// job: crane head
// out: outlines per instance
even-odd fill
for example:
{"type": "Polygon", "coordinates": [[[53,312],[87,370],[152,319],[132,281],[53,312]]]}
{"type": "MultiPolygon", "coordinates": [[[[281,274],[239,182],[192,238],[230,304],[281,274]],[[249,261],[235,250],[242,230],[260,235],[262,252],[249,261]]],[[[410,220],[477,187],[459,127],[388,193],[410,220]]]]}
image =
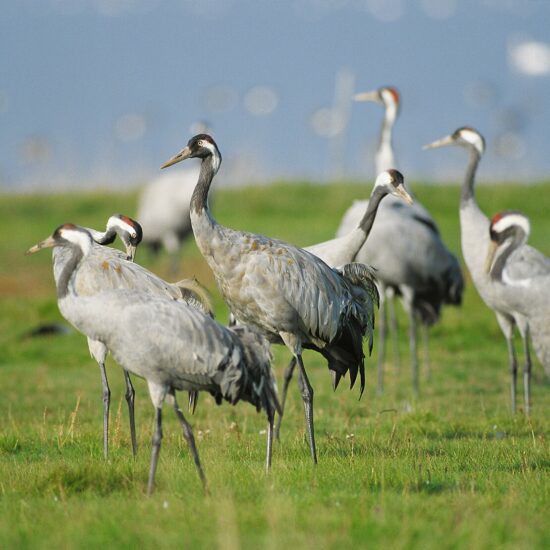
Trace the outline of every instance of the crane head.
{"type": "Polygon", "coordinates": [[[374,188],[382,188],[388,193],[403,199],[408,204],[412,204],[413,200],[404,187],[404,178],[401,172],[395,169],[390,169],[380,173],[376,178],[374,188]]]}
{"type": "Polygon", "coordinates": [[[526,242],[530,233],[530,224],[529,219],[519,211],[511,210],[495,214],[491,220],[489,229],[490,237],[489,247],[485,263],[485,271],[489,273],[493,264],[495,254],[499,247],[510,239],[516,237],[521,241],[526,242]]]}
{"type": "Polygon", "coordinates": [[[203,159],[212,158],[215,165],[215,171],[221,162],[221,155],[213,138],[207,134],[198,134],[189,140],[186,147],[162,165],[161,169],[166,168],[186,159],[191,158],[199,158],[203,159]]]}
{"type": "Polygon", "coordinates": [[[67,223],[60,226],[54,231],[52,235],[28,249],[26,255],[35,253],[45,248],[52,248],[58,246],[66,246],[75,245],[80,247],[85,251],[89,249],[92,245],[92,238],[88,231],[81,227],[71,223],[67,223]]]}
{"type": "Polygon", "coordinates": [[[361,102],[368,101],[382,104],[387,108],[393,107],[397,110],[400,105],[400,96],[398,91],[395,87],[389,86],[385,86],[375,90],[357,94],[352,98],[356,101],[361,102]]]}
{"type": "Polygon", "coordinates": [[[127,216],[120,214],[114,214],[109,219],[107,223],[107,232],[113,230],[120,238],[125,246],[128,260],[133,262],[137,248],[141,242],[143,237],[143,231],[141,225],[135,220],[127,216]]]}
{"type": "Polygon", "coordinates": [[[422,147],[425,149],[429,149],[436,148],[448,145],[457,145],[474,149],[480,156],[485,152],[485,141],[482,135],[476,130],[474,128],[465,126],[457,129],[454,133],[428,144],[422,147]]]}

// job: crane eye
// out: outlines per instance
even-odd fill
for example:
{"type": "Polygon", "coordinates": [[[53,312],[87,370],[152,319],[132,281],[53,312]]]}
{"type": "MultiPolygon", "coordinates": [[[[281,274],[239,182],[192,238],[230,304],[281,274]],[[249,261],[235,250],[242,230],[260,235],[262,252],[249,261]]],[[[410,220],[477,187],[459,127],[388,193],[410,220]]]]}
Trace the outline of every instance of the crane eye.
{"type": "Polygon", "coordinates": [[[204,145],[204,141],[203,140],[199,140],[198,142],[198,146],[201,147],[205,146],[204,145]]]}

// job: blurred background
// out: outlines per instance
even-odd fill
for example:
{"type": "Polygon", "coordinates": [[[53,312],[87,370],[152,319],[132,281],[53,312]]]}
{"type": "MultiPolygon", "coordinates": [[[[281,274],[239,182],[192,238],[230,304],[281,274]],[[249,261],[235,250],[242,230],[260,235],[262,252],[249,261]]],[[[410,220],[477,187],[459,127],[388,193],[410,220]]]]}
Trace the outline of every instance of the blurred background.
{"type": "Polygon", "coordinates": [[[372,157],[383,109],[371,103],[351,103],[351,94],[393,84],[402,94],[402,109],[393,136],[401,170],[411,179],[442,182],[461,179],[465,157],[457,151],[440,156],[421,152],[421,146],[464,125],[476,126],[487,139],[489,149],[480,169],[481,181],[531,181],[547,178],[550,171],[550,3],[542,0],[195,0],[3,0],[0,24],[0,191],[14,191],[101,187],[115,189],[141,185],[158,174],[160,164],[183,147],[200,122],[209,125],[225,159],[219,182],[233,184],[301,177],[320,182],[336,178],[373,178],[372,157]]]}

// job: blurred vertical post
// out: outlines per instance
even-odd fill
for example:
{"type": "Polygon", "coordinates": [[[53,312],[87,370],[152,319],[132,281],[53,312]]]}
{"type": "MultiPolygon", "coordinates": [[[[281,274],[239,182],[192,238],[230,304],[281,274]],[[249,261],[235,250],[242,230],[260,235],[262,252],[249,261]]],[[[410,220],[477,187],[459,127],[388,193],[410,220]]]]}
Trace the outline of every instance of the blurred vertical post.
{"type": "Polygon", "coordinates": [[[337,72],[335,80],[335,88],[333,110],[333,119],[338,131],[334,131],[329,140],[329,173],[332,178],[336,179],[340,179],[346,175],[345,139],[350,117],[351,111],[352,96],[354,92],[355,82],[355,75],[349,68],[343,67],[337,72]]]}

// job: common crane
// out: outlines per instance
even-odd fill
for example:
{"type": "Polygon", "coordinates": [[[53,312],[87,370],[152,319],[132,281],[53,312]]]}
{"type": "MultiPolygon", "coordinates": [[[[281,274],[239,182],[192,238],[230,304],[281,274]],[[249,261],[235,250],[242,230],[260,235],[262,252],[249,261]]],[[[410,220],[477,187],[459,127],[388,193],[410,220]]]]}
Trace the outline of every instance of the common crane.
{"type": "Polygon", "coordinates": [[[517,211],[507,211],[496,214],[491,220],[489,230],[490,240],[485,267],[503,300],[514,318],[523,315],[526,319],[527,331],[523,340],[525,357],[523,375],[524,397],[524,405],[526,413],[530,413],[531,403],[531,363],[529,349],[528,334],[530,337],[537,356],[543,365],[547,375],[550,376],[550,259],[534,249],[525,255],[521,251],[529,238],[530,230],[529,218],[517,211]]]}
{"type": "Polygon", "coordinates": [[[147,488],[148,495],[152,493],[162,437],[162,407],[166,398],[173,405],[194,460],[200,478],[206,490],[206,480],[197,451],[191,427],[185,418],[176,400],[176,390],[209,391],[219,403],[224,399],[234,404],[241,400],[251,402],[258,410],[265,409],[269,421],[267,466],[270,466],[274,415],[279,406],[270,366],[271,357],[267,341],[249,327],[239,327],[233,330],[227,329],[199,310],[164,296],[141,290],[121,288],[107,290],[88,296],[79,294],[78,275],[95,248],[91,235],[83,228],[70,224],[64,224],[56,229],[52,235],[29,249],[28,253],[33,253],[43,248],[60,247],[69,253],[57,284],[58,304],[63,316],[77,329],[91,339],[102,343],[124,369],[146,379],[155,411],[155,427],[152,443],[152,455],[147,488]]]}
{"type": "MultiPolygon", "coordinates": [[[[347,234],[327,241],[303,248],[318,257],[328,265],[334,268],[348,264],[353,263],[369,235],[375,219],[379,205],[384,197],[391,195],[398,197],[408,203],[412,203],[412,199],[405,189],[403,175],[396,170],[390,169],[379,174],[374,185],[365,211],[357,226],[347,234]]],[[[297,361],[293,358],[285,372],[281,402],[281,406],[284,412],[288,388],[297,361]]],[[[275,434],[279,438],[280,425],[282,420],[282,416],[278,418],[275,434]]]]}
{"type": "MultiPolygon", "coordinates": [[[[475,177],[479,162],[485,150],[485,140],[478,131],[470,127],[460,127],[452,134],[428,144],[423,148],[428,149],[452,145],[464,147],[469,151],[470,158],[466,171],[461,193],[459,212],[462,254],[476,288],[484,302],[495,312],[497,320],[507,342],[511,380],[511,408],[514,413],[516,408],[517,362],[513,339],[513,331],[516,324],[525,344],[528,337],[526,319],[522,316],[515,317],[507,309],[507,305],[503,300],[498,288],[488,276],[485,269],[485,260],[489,246],[489,220],[479,207],[475,197],[475,177]]],[[[524,244],[508,261],[514,263],[516,255],[520,252],[528,257],[538,254],[536,250],[524,244]]]]}
{"type": "MultiPolygon", "coordinates": [[[[390,314],[396,362],[399,363],[397,328],[393,298],[396,293],[401,295],[404,308],[409,318],[409,344],[411,357],[413,388],[416,395],[419,391],[416,323],[420,320],[427,352],[428,327],[438,321],[442,304],[461,304],[464,281],[458,261],[443,242],[437,225],[427,210],[415,199],[414,204],[408,205],[394,197],[388,197],[380,206],[380,214],[375,221],[372,232],[357,257],[357,261],[374,266],[377,270],[381,299],[377,392],[383,392],[383,374],[387,328],[385,303],[386,298],[390,314]]],[[[393,87],[383,87],[377,90],[355,95],[355,101],[373,101],[384,105],[384,116],[375,161],[377,173],[396,166],[392,142],[393,127],[399,113],[400,99],[398,91],[393,87]]],[[[337,237],[345,234],[358,223],[366,207],[367,201],[356,201],[345,213],[337,232],[337,237]]]]}
{"type": "MultiPolygon", "coordinates": [[[[128,260],[133,258],[142,236],[142,229],[136,221],[124,215],[114,215],[109,218],[105,233],[86,228],[96,243],[74,280],[80,295],[94,295],[106,289],[127,288],[144,290],[150,293],[167,296],[175,300],[184,301],[207,312],[212,312],[207,293],[194,280],[184,280],[171,285],[141,266],[128,260]],[[120,251],[103,245],[112,243],[117,233],[126,246],[126,255],[120,251]]],[[[99,365],[102,383],[103,413],[103,436],[104,458],[108,458],[109,415],[111,394],[106,373],[105,364],[108,350],[103,343],[88,338],[88,346],[91,355],[99,365]]],[[[124,371],[126,390],[125,397],[128,405],[133,456],[137,452],[134,409],[135,391],[127,371],[124,371]]],[[[54,279],[57,285],[70,255],[66,248],[53,248],[53,267],[54,279]]]]}
{"type": "Polygon", "coordinates": [[[371,337],[374,318],[374,307],[372,296],[375,291],[372,279],[352,266],[345,266],[339,273],[307,251],[274,239],[225,227],[217,223],[210,212],[207,199],[211,183],[221,164],[221,155],[213,138],[205,133],[191,138],[184,149],[163,164],[162,169],[189,158],[197,157],[202,159],[200,173],[191,202],[191,221],[197,245],[214,273],[217,284],[228,306],[238,322],[256,327],[272,342],[285,344],[299,364],[299,381],[304,407],[312,462],[317,463],[313,419],[313,391],[302,360],[302,349],[309,348],[318,351],[328,360],[329,368],[337,379],[349,372],[352,387],[359,372],[362,392],[364,387],[364,356],[361,342],[364,335],[371,337]],[[362,286],[351,280],[362,280],[362,286]]]}

